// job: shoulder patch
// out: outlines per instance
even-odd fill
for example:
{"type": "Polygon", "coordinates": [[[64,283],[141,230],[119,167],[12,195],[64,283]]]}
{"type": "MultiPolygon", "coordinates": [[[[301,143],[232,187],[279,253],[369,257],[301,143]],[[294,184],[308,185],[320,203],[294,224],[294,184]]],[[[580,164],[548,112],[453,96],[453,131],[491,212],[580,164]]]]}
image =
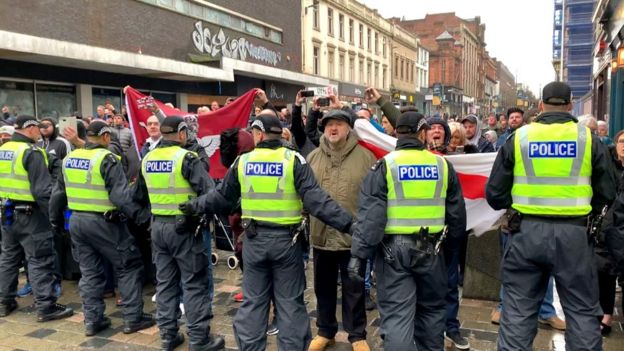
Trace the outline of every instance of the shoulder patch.
{"type": "Polygon", "coordinates": [[[298,152],[295,151],[294,154],[299,160],[302,165],[305,165],[307,162],[305,158],[298,152]]]}
{"type": "Polygon", "coordinates": [[[196,155],[192,152],[188,152],[185,154],[185,158],[189,160],[192,160],[196,158],[196,155]]]}
{"type": "Polygon", "coordinates": [[[118,161],[117,157],[111,152],[104,157],[113,164],[116,164],[118,161]]]}
{"type": "Polygon", "coordinates": [[[381,158],[379,159],[375,162],[371,168],[372,171],[373,169],[373,171],[378,169],[380,165],[384,162],[384,158],[381,158]]]}

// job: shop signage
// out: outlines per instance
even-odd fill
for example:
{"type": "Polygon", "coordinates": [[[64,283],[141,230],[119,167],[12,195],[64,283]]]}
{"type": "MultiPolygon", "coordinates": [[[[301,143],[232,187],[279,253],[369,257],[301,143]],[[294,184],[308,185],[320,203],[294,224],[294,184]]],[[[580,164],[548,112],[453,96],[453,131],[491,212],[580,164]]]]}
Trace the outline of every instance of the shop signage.
{"type": "Polygon", "coordinates": [[[243,61],[247,61],[250,58],[260,62],[274,66],[281,62],[281,53],[253,43],[243,37],[235,38],[225,34],[222,27],[212,32],[210,28],[204,27],[202,21],[195,22],[195,27],[192,33],[192,40],[195,47],[200,53],[205,54],[211,57],[218,57],[222,56],[243,61]]]}

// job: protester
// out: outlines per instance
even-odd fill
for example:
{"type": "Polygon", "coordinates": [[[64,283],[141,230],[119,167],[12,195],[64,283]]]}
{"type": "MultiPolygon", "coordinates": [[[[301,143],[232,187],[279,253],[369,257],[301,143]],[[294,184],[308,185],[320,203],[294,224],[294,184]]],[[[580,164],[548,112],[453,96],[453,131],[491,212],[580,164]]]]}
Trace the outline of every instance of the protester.
{"type": "Polygon", "coordinates": [[[133,142],[132,133],[126,125],[122,115],[120,114],[115,114],[112,119],[113,122],[112,131],[118,140],[124,153],[127,153],[130,148],[133,147],[133,142]]]}
{"type": "Polygon", "coordinates": [[[216,101],[212,101],[210,108],[211,111],[215,111],[219,109],[220,107],[219,103],[216,101]]]}
{"type": "Polygon", "coordinates": [[[160,123],[158,119],[154,114],[147,119],[146,128],[149,135],[142,147],[141,152],[141,157],[143,157],[150,151],[156,148],[158,144],[162,139],[162,135],[160,131],[160,123]]]}
{"type": "Polygon", "coordinates": [[[608,135],[608,126],[607,122],[601,120],[597,122],[597,134],[600,138],[600,139],[604,144],[608,146],[612,146],[614,145],[613,141],[608,135]]]}
{"type": "Polygon", "coordinates": [[[478,118],[474,115],[468,115],[462,119],[462,123],[466,131],[467,144],[471,144],[476,146],[479,153],[490,152],[495,152],[494,147],[485,137],[481,135],[481,130],[479,126],[478,118]]]}
{"type": "Polygon", "coordinates": [[[387,117],[384,115],[382,115],[382,126],[386,134],[390,135],[391,136],[395,136],[395,130],[394,128],[387,117]]]}
{"type": "Polygon", "coordinates": [[[54,155],[60,160],[63,160],[68,153],[72,150],[71,144],[64,137],[60,136],[56,124],[57,122],[55,118],[51,117],[46,117],[41,120],[40,128],[41,138],[36,145],[46,150],[49,154],[54,155]]]}
{"type": "Polygon", "coordinates": [[[492,112],[488,116],[487,120],[487,124],[485,126],[482,130],[482,134],[486,134],[484,133],[491,130],[495,132],[498,134],[500,131],[496,114],[492,112]]]}
{"type": "MultiPolygon", "coordinates": [[[[447,147],[447,154],[458,154],[469,153],[465,149],[466,137],[465,130],[462,124],[458,122],[449,122],[448,125],[451,133],[451,137],[449,143],[447,147]]],[[[475,147],[474,150],[475,152],[477,151],[475,147]]],[[[473,147],[472,145],[467,145],[473,147]]]]}
{"type": "Polygon", "coordinates": [[[427,145],[429,150],[443,154],[446,154],[448,145],[450,141],[451,136],[451,132],[447,123],[444,119],[435,116],[427,119],[427,121],[431,128],[427,130],[427,145]]]}
{"type": "Polygon", "coordinates": [[[11,138],[14,132],[14,127],[5,125],[0,127],[0,145],[1,145],[9,141],[10,141],[11,138]]]}
{"type": "Polygon", "coordinates": [[[495,130],[489,130],[485,132],[485,137],[487,141],[494,145],[496,142],[498,138],[497,134],[495,130]]]}

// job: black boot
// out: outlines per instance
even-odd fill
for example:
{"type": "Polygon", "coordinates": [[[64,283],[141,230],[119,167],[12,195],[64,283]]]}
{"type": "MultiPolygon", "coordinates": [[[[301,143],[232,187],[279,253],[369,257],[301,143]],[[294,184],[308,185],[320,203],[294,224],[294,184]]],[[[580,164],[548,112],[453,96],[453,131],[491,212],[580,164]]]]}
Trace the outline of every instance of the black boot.
{"type": "Polygon", "coordinates": [[[143,314],[140,319],[141,320],[135,321],[130,321],[124,320],[124,324],[123,333],[128,334],[136,332],[140,330],[146,329],[154,325],[155,323],[154,317],[150,314],[143,314]]]}
{"type": "Polygon", "coordinates": [[[105,316],[100,320],[96,322],[92,322],[85,323],[85,335],[88,336],[93,336],[97,334],[99,332],[110,327],[111,325],[111,319],[105,316]]]}
{"type": "Polygon", "coordinates": [[[184,338],[183,334],[178,332],[176,336],[174,338],[170,339],[162,339],[161,344],[161,350],[164,351],[173,351],[173,350],[184,342],[184,338]]]}
{"type": "Polygon", "coordinates": [[[9,315],[15,310],[17,309],[18,305],[16,301],[13,301],[8,304],[0,304],[0,317],[5,317],[9,315]]]}
{"type": "Polygon", "coordinates": [[[190,351],[215,351],[222,350],[225,345],[225,341],[223,337],[218,335],[214,335],[210,334],[206,343],[202,344],[192,344],[188,347],[190,351]]]}
{"type": "Polygon", "coordinates": [[[41,312],[38,312],[38,317],[37,322],[44,322],[54,320],[62,319],[73,315],[73,309],[61,304],[53,304],[45,310],[41,312]]]}

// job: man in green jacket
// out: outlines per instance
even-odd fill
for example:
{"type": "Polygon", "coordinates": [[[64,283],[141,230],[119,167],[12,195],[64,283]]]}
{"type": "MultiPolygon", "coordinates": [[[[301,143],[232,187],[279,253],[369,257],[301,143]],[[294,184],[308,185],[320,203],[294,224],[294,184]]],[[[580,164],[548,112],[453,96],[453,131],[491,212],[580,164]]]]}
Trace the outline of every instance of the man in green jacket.
{"type": "MultiPolygon", "coordinates": [[[[366,341],[365,284],[355,282],[348,278],[347,267],[350,258],[351,236],[335,229],[312,217],[310,225],[314,264],[314,287],[317,300],[317,317],[318,335],[313,339],[309,351],[321,351],[333,344],[338,328],[336,316],[338,270],[341,272],[342,290],[342,319],[344,328],[355,351],[368,351],[369,347],[366,341]]],[[[352,111],[342,108],[335,97],[331,97],[333,110],[329,111],[320,122],[320,127],[323,131],[319,147],[308,156],[308,161],[321,187],[344,208],[354,214],[357,208],[358,198],[361,183],[376,159],[372,153],[358,144],[357,139],[352,129],[355,117],[352,111]]]]}

